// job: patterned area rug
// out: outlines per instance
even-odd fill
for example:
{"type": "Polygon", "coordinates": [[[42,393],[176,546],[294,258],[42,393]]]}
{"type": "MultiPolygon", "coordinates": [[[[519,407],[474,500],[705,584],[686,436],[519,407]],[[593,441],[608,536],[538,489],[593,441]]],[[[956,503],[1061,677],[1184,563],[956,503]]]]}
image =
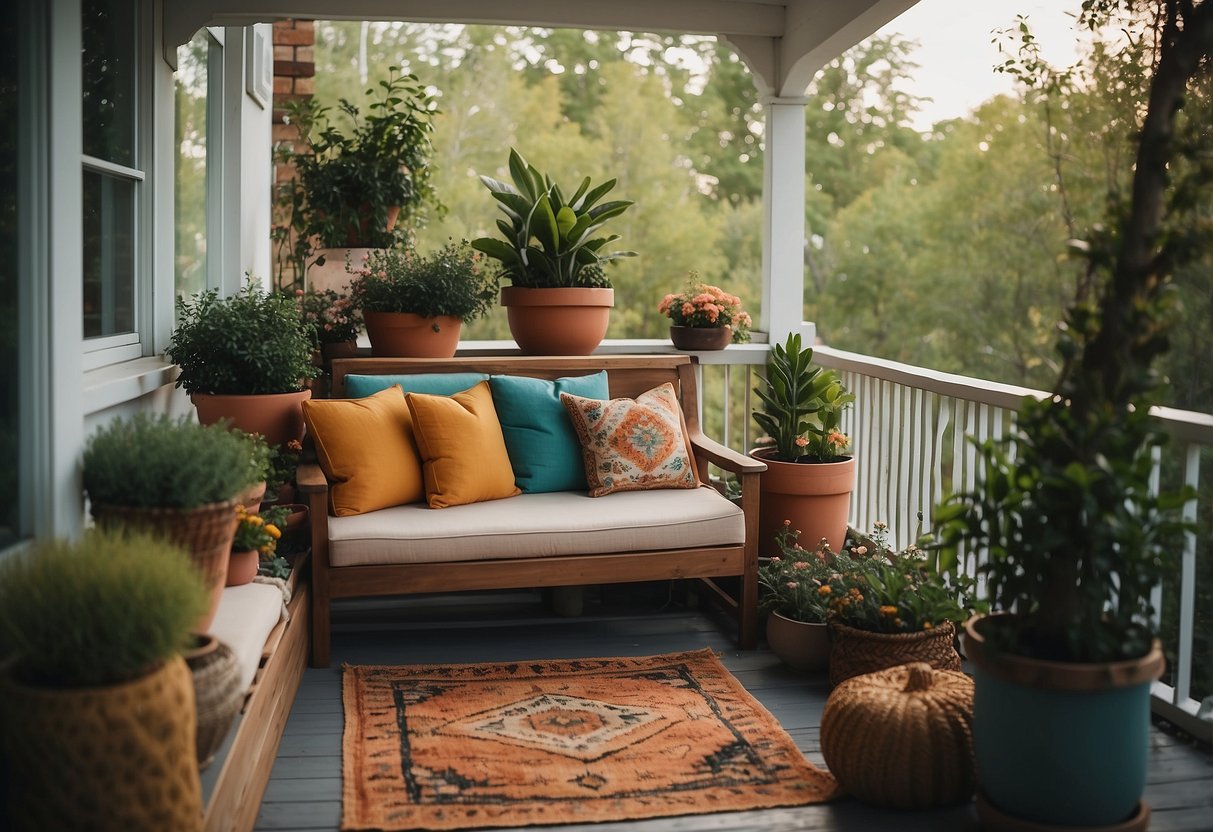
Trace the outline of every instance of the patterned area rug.
{"type": "Polygon", "coordinates": [[[595,822],[802,805],[828,800],[837,792],[833,777],[809,764],[775,720],[707,650],[662,656],[443,666],[348,666],[344,668],[343,830],[447,829],[595,822]]]}

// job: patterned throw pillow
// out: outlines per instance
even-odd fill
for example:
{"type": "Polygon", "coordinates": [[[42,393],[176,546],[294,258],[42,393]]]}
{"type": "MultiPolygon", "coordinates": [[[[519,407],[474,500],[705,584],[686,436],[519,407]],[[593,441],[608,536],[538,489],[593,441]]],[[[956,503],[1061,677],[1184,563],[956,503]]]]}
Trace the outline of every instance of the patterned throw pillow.
{"type": "Polygon", "coordinates": [[[686,437],[678,398],[671,383],[666,383],[633,399],[615,399],[604,401],[562,393],[561,398],[580,440],[590,496],[596,497],[620,491],[672,488],[695,488],[699,485],[686,437]]]}

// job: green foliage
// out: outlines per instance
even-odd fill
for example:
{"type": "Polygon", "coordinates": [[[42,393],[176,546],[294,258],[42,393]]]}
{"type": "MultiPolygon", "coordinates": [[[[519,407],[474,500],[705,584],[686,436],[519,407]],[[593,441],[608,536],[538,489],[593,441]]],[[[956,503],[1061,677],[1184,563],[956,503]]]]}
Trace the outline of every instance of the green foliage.
{"type": "Polygon", "coordinates": [[[295,291],[301,322],[316,349],[321,345],[356,340],[363,325],[361,310],[353,305],[349,296],[332,289],[319,290],[313,289],[295,291]]]}
{"type": "Polygon", "coordinates": [[[286,209],[302,250],[307,251],[309,238],[317,237],[322,247],[381,247],[393,244],[395,237],[388,229],[388,209],[399,208],[399,221],[406,226],[418,220],[426,203],[436,203],[431,177],[433,119],[439,108],[416,75],[402,74],[399,66],[390,66],[386,78],[367,91],[366,115],[352,102],[342,97],[338,108],[349,123],[345,130],[329,121],[330,109],[317,103],[317,99],[305,99],[289,111],[306,150],[298,153],[290,146],[279,147],[279,160],[295,166],[298,178],[284,183],[279,195],[280,206],[286,209]]]}
{"type": "Polygon", "coordinates": [[[128,419],[117,419],[102,427],[87,441],[83,457],[83,486],[91,502],[122,506],[156,506],[190,508],[230,499],[264,477],[264,468],[259,468],[256,460],[264,458],[248,435],[219,424],[202,426],[186,417],[176,418],[139,413],[128,419]]]}
{"type": "Polygon", "coordinates": [[[836,372],[812,364],[812,347],[802,347],[800,334],[791,333],[785,345],[774,344],[768,358],[763,387],[755,388],[766,409],[754,413],[755,420],[772,440],[778,460],[794,462],[804,457],[805,461],[830,462],[838,458],[850,442],[840,430],[842,412],[855,401],[854,395],[847,392],[836,372]]]}
{"type": "Polygon", "coordinates": [[[172,545],[145,534],[126,531],[89,530],[79,542],[51,541],[37,543],[30,551],[6,558],[0,565],[0,643],[17,657],[19,671],[32,683],[66,687],[104,685],[136,678],[187,646],[190,630],[209,603],[208,593],[186,553],[172,545]]]}
{"type": "Polygon", "coordinates": [[[752,323],[750,315],[742,309],[740,298],[726,292],[719,287],[703,283],[694,271],[688,274],[687,286],[684,292],[668,294],[659,302],[658,311],[666,315],[675,326],[706,328],[729,327],[733,332],[732,343],[744,343],[750,340],[749,329],[752,323]]]}
{"type": "Polygon", "coordinates": [[[350,286],[351,298],[355,307],[368,312],[410,312],[424,317],[453,316],[466,320],[473,320],[484,315],[495,302],[497,294],[497,276],[493,270],[485,268],[480,254],[464,243],[450,243],[430,256],[421,256],[416,251],[400,247],[372,251],[363,265],[355,270],[350,286]]]}
{"type": "Polygon", "coordinates": [[[603,252],[603,247],[619,239],[619,235],[593,237],[611,219],[624,213],[633,203],[626,201],[599,202],[617,184],[614,178],[591,189],[591,178],[586,177],[567,200],[562,189],[547,176],[526,161],[512,148],[508,161],[513,185],[482,175],[481,179],[509,221],[498,220],[497,225],[503,239],[483,237],[474,240],[471,246],[501,262],[504,275],[516,286],[531,288],[549,288],[610,285],[600,267],[618,258],[635,256],[635,252],[621,251],[603,252]]]}
{"type": "Polygon", "coordinates": [[[178,323],[166,350],[166,356],[182,369],[175,385],[190,393],[231,394],[268,394],[300,391],[317,372],[311,361],[313,346],[301,323],[299,308],[292,297],[275,293],[267,293],[250,280],[236,295],[221,299],[217,290],[210,290],[191,298],[178,297],[176,303],[178,323]]]}
{"type": "Polygon", "coordinates": [[[796,542],[796,532],[790,529],[788,520],[776,537],[783,555],[759,560],[758,581],[760,589],[759,607],[762,612],[775,612],[787,618],[808,623],[824,623],[829,612],[829,596],[819,591],[833,571],[833,565],[821,551],[806,550],[796,542]]]}
{"type": "Polygon", "coordinates": [[[249,514],[243,506],[238,506],[237,511],[238,521],[231,548],[233,552],[257,550],[261,558],[272,557],[282,533],[289,510],[285,507],[274,507],[257,514],[249,514]]]}

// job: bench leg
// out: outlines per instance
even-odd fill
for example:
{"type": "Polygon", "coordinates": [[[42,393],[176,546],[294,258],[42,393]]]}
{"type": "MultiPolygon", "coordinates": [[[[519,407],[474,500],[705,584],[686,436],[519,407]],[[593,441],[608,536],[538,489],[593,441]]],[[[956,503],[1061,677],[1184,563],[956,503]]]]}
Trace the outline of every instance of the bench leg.
{"type": "Polygon", "coordinates": [[[314,585],[312,603],[311,666],[317,668],[325,668],[329,666],[331,661],[331,603],[327,593],[314,585]]]}
{"type": "Polygon", "coordinates": [[[751,650],[757,647],[758,616],[757,603],[758,595],[757,576],[754,572],[747,571],[742,577],[737,609],[739,629],[739,648],[743,650],[751,650]]]}

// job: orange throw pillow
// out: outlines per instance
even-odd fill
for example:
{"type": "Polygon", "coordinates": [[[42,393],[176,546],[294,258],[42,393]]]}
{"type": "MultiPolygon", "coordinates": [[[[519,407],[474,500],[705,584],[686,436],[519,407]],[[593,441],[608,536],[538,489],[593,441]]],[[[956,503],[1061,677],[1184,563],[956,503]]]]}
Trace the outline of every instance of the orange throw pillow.
{"type": "Polygon", "coordinates": [[[424,497],[421,462],[413,436],[410,412],[400,385],[395,385],[371,396],[359,399],[307,400],[303,401],[303,412],[308,431],[314,441],[320,466],[331,483],[330,506],[335,516],[348,516],[419,501],[424,497]]]}
{"type": "Polygon", "coordinates": [[[412,417],[417,444],[421,457],[426,497],[431,508],[442,508],[515,496],[519,493],[488,383],[484,381],[468,390],[450,397],[415,393],[410,393],[406,398],[412,417]]]}

